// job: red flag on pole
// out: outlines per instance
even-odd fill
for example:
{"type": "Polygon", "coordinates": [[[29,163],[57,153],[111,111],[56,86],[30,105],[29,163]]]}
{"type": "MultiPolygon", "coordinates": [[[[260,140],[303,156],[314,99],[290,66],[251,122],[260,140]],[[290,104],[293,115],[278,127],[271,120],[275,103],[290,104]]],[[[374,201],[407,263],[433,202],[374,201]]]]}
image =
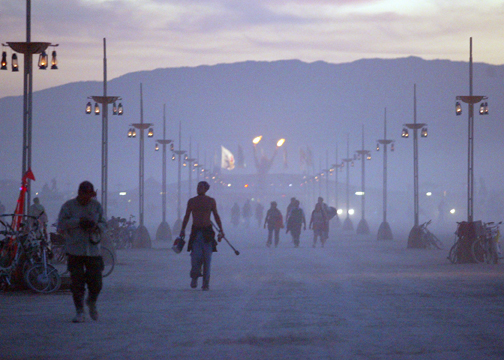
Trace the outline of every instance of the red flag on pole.
{"type": "Polygon", "coordinates": [[[24,214],[24,207],[25,195],[27,190],[28,184],[28,179],[35,181],[34,173],[29,168],[22,178],[22,183],[20,189],[20,193],[17,201],[16,208],[14,214],[19,216],[14,216],[12,224],[12,228],[17,231],[19,230],[22,219],[22,215],[24,214]]]}

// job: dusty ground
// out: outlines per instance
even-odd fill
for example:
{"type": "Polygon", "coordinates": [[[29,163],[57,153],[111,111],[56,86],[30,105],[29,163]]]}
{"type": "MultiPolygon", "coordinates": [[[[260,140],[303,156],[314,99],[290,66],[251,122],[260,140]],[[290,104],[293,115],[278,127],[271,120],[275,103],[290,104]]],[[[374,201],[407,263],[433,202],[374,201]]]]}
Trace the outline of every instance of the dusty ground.
{"type": "MultiPolygon", "coordinates": [[[[88,318],[84,324],[71,324],[74,311],[70,293],[66,290],[50,295],[38,295],[28,291],[0,294],[0,359],[504,359],[504,265],[450,264],[446,258],[448,250],[407,250],[405,238],[389,242],[378,242],[371,238],[355,236],[334,238],[324,249],[311,247],[308,233],[303,235],[301,247],[294,249],[284,233],[279,249],[266,249],[263,231],[249,229],[240,236],[230,231],[228,237],[242,253],[238,256],[223,242],[214,256],[210,292],[189,289],[189,256],[187,251],[177,255],[165,244],[154,244],[154,249],[118,251],[118,263],[113,273],[104,280],[104,288],[99,301],[100,320],[96,323],[88,318]]],[[[444,239],[447,249],[452,239],[444,239]]]]}

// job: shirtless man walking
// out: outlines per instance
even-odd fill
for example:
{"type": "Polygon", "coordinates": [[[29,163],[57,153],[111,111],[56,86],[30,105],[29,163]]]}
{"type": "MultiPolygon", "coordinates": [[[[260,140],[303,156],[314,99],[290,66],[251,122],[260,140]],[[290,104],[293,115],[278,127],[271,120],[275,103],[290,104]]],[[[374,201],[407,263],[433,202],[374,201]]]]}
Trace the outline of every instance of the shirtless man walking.
{"type": "Polygon", "coordinates": [[[211,186],[205,181],[200,181],[197,187],[197,196],[189,199],[180,234],[180,237],[185,237],[185,229],[192,213],[193,222],[190,236],[188,244],[188,251],[191,251],[191,269],[190,273],[191,281],[190,288],[197,288],[198,277],[203,276],[203,281],[202,290],[206,291],[209,290],[210,271],[212,252],[215,252],[217,243],[215,239],[215,233],[213,230],[211,220],[211,212],[213,214],[222,238],[224,235],[221,220],[217,211],[216,200],[206,195],[206,193],[211,186]],[[203,264],[203,274],[201,274],[201,268],[203,264]]]}

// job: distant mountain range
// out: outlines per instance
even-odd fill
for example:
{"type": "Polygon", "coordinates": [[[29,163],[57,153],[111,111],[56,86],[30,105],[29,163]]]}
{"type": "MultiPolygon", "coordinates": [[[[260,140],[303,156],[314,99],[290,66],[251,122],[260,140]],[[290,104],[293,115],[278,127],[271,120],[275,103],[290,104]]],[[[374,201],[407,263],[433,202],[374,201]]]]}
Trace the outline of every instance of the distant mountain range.
{"type": "MultiPolygon", "coordinates": [[[[208,66],[157,69],[130,73],[108,81],[108,94],[121,96],[125,112],[123,117],[109,115],[109,191],[136,187],[138,183],[139,140],[126,138],[129,124],[140,121],[139,86],[143,83],[144,122],[154,123],[155,139],[162,138],[162,105],[167,104],[167,138],[174,140],[178,149],[178,122],[182,123],[182,149],[189,150],[189,136],[192,140],[192,157],[196,157],[198,146],[200,162],[210,168],[222,144],[236,154],[239,144],[243,149],[247,168],[231,170],[238,174],[255,173],[252,151],[252,139],[259,135],[264,136],[258,148],[265,156],[272,157],[278,138],[286,138],[288,169],[283,166],[282,152],[278,155],[270,172],[300,173],[300,148],[312,150],[315,172],[335,163],[337,148],[339,161],[346,156],[346,136],[350,134],[350,156],[362,147],[362,124],[365,129],[365,148],[373,151],[373,159],[367,163],[366,174],[369,186],[380,187],[382,175],[382,155],[375,152],[376,140],[384,137],[384,108],[387,108],[387,136],[395,140],[395,152],[389,154],[389,185],[395,188],[413,188],[413,140],[400,137],[403,123],[413,122],[413,86],[417,85],[417,121],[428,124],[429,136],[419,139],[420,182],[424,188],[439,194],[444,191],[464,191],[467,174],[467,105],[462,116],[455,117],[455,96],[469,94],[469,63],[440,60],[428,61],[414,57],[387,60],[381,59],[360,60],[351,63],[333,64],[322,62],[306,63],[295,60],[268,62],[246,62],[208,66]]],[[[55,178],[60,189],[74,189],[81,180],[88,179],[99,185],[101,158],[101,116],[85,115],[84,110],[89,95],[102,95],[102,82],[90,81],[71,83],[33,93],[33,171],[37,179],[34,185],[35,191],[55,178]]],[[[474,94],[487,95],[491,115],[475,119],[475,177],[478,183],[483,178],[488,189],[503,190],[501,176],[504,163],[502,140],[504,133],[504,65],[498,66],[476,63],[474,67],[474,94]]],[[[2,128],[0,132],[0,179],[19,179],[21,170],[22,119],[22,96],[0,98],[2,128]]],[[[154,151],[154,140],[145,138],[145,177],[161,178],[161,153],[154,151]]],[[[176,182],[176,162],[170,162],[168,169],[169,182],[176,182]]],[[[360,166],[351,171],[351,183],[360,184],[360,166]]]]}

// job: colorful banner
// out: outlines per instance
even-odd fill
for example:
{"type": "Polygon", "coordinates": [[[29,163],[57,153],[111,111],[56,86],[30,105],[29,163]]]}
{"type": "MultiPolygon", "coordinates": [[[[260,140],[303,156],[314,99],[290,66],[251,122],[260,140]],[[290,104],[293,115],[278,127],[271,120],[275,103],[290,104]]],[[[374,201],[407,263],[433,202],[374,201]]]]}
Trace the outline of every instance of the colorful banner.
{"type": "Polygon", "coordinates": [[[225,169],[230,170],[234,169],[235,165],[235,161],[234,156],[230,151],[223,146],[221,144],[221,168],[225,169]]]}

